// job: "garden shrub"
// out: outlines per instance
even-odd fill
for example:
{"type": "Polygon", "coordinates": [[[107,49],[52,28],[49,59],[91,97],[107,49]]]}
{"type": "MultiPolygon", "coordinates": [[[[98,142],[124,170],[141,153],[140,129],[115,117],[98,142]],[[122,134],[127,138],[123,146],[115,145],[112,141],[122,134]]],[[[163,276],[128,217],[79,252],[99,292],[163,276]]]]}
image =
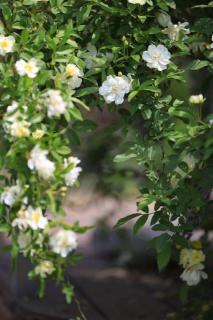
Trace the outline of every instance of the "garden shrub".
{"type": "Polygon", "coordinates": [[[198,284],[202,278],[206,279],[205,258],[208,251],[208,240],[195,242],[190,241],[192,232],[198,228],[205,230],[205,236],[211,229],[210,205],[213,176],[212,163],[213,144],[212,135],[213,115],[204,116],[203,109],[206,102],[206,88],[183,100],[171,95],[171,86],[180,83],[187,87],[187,75],[190,71],[193,75],[201,69],[210,74],[212,67],[213,52],[211,11],[213,4],[195,1],[147,0],[1,0],[0,49],[1,95],[1,151],[0,155],[1,185],[0,231],[9,234],[12,240],[10,249],[14,262],[20,253],[29,258],[35,267],[29,274],[29,278],[40,277],[40,296],[44,296],[45,280],[52,277],[60,284],[68,302],[72,301],[73,291],[72,285],[66,280],[65,273],[67,265],[78,263],[77,234],[89,230],[77,223],[70,225],[64,222],[62,202],[68,188],[78,184],[78,177],[81,171],[80,161],[72,151],[73,143],[80,140],[77,124],[81,123],[81,128],[94,128],[94,124],[84,118],[84,111],[97,107],[101,109],[107,104],[110,111],[116,110],[121,118],[119,130],[126,136],[126,153],[115,156],[115,161],[136,160],[147,178],[141,187],[141,196],[138,200],[138,212],[118,221],[117,227],[132,219],[136,219],[133,232],[137,233],[149,219],[153,230],[162,232],[160,236],[153,239],[152,244],[156,250],[159,270],[165,268],[173,255],[182,268],[181,278],[190,286],[198,284]],[[136,127],[135,133],[128,142],[128,131],[136,127]],[[148,209],[154,202],[154,212],[148,209]]]}

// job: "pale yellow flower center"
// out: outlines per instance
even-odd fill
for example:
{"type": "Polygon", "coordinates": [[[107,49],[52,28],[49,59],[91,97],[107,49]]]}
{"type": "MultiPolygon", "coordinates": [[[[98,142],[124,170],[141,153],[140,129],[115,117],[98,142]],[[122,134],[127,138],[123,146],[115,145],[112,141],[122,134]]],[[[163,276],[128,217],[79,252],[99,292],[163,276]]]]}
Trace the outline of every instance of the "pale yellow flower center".
{"type": "Polygon", "coordinates": [[[23,126],[23,127],[18,128],[17,131],[17,136],[21,138],[22,137],[26,137],[28,134],[28,128],[27,128],[23,126]]]}
{"type": "Polygon", "coordinates": [[[153,54],[155,55],[153,56],[156,61],[159,61],[161,58],[161,53],[155,53],[157,54],[153,54]]]}
{"type": "Polygon", "coordinates": [[[112,88],[112,92],[115,93],[116,93],[118,89],[117,86],[118,85],[113,85],[112,88]]]}
{"type": "Polygon", "coordinates": [[[24,67],[26,72],[30,72],[29,73],[33,71],[33,65],[29,63],[26,63],[25,67],[24,67]]]}
{"type": "Polygon", "coordinates": [[[39,222],[41,217],[41,213],[38,211],[34,211],[32,215],[32,220],[36,223],[38,223],[39,222]]]}
{"type": "Polygon", "coordinates": [[[65,238],[61,240],[61,246],[65,247],[69,246],[69,242],[67,238],[65,238]]]}
{"type": "Polygon", "coordinates": [[[71,77],[76,76],[78,72],[78,71],[77,67],[73,66],[67,66],[66,70],[66,74],[71,77]]]}
{"type": "Polygon", "coordinates": [[[10,43],[6,38],[4,41],[3,39],[0,43],[0,46],[1,48],[6,50],[7,49],[10,47],[10,43]]]}

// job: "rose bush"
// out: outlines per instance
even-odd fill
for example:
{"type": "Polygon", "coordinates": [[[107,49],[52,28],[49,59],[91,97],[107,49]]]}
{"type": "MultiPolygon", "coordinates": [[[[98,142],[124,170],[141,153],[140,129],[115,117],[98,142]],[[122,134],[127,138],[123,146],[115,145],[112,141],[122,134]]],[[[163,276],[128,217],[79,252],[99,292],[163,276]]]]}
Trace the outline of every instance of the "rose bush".
{"type": "Polygon", "coordinates": [[[172,255],[177,259],[184,270],[181,277],[189,286],[198,284],[201,278],[208,278],[204,270],[205,256],[208,247],[207,240],[198,249],[190,239],[193,230],[203,228],[207,234],[210,229],[210,210],[213,175],[212,164],[213,143],[212,138],[212,115],[203,116],[202,106],[205,101],[205,90],[183,100],[171,95],[171,85],[179,81],[186,85],[186,72],[195,72],[201,69],[212,71],[212,22],[209,16],[213,5],[199,2],[195,7],[193,1],[180,1],[166,0],[113,0],[109,1],[93,0],[2,0],[0,4],[1,16],[0,32],[1,112],[1,152],[0,156],[1,184],[0,230],[9,234],[12,240],[11,253],[14,261],[19,253],[23,253],[35,266],[28,276],[40,278],[40,297],[44,294],[45,280],[52,276],[61,285],[69,303],[73,294],[72,285],[66,281],[65,270],[68,265],[76,263],[80,256],[75,252],[77,245],[77,234],[87,231],[88,227],[82,227],[77,223],[69,225],[64,222],[62,202],[68,188],[78,184],[78,178],[81,171],[80,161],[72,152],[72,143],[79,140],[78,126],[94,129],[93,123],[84,118],[83,111],[98,106],[101,110],[106,103],[111,111],[116,109],[120,116],[120,128],[125,136],[126,153],[115,157],[116,162],[135,159],[146,177],[141,188],[141,196],[138,200],[138,212],[118,221],[117,227],[135,218],[134,233],[139,232],[149,218],[153,230],[163,232],[151,242],[157,253],[157,260],[160,271],[166,267],[172,255]],[[135,136],[128,140],[128,131],[137,127],[135,136]],[[154,203],[154,211],[149,209],[149,205],[154,203]]]}

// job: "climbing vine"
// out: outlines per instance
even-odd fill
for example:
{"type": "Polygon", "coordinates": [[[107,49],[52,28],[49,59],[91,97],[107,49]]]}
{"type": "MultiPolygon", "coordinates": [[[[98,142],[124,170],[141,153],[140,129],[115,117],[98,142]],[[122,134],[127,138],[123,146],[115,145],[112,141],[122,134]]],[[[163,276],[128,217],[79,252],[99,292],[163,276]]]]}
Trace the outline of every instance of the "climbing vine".
{"type": "Polygon", "coordinates": [[[136,234],[148,220],[153,230],[162,232],[151,241],[156,251],[159,270],[165,268],[173,256],[183,268],[181,278],[190,287],[209,277],[204,270],[208,247],[207,235],[212,221],[210,215],[213,174],[212,161],[213,148],[212,131],[213,115],[203,111],[206,105],[207,87],[184,99],[172,95],[171,86],[180,83],[187,87],[187,76],[204,70],[209,76],[212,71],[212,36],[213,26],[211,18],[212,2],[206,3],[190,1],[156,0],[77,0],[2,0],[0,4],[1,17],[0,30],[0,91],[1,151],[0,155],[1,177],[0,231],[11,235],[11,253],[15,263],[16,257],[21,253],[30,259],[34,266],[28,277],[40,277],[40,296],[44,295],[45,281],[48,277],[55,278],[61,285],[68,302],[72,301],[73,291],[72,285],[66,280],[65,271],[68,265],[77,263],[79,259],[77,251],[78,235],[89,230],[77,223],[70,225],[65,222],[62,202],[68,188],[78,185],[78,178],[82,170],[80,160],[72,151],[73,141],[79,140],[78,123],[82,128],[95,127],[84,116],[84,110],[88,111],[95,107],[103,108],[107,103],[110,111],[116,110],[121,118],[119,129],[125,134],[124,145],[126,152],[115,157],[116,162],[134,159],[145,176],[140,189],[141,195],[137,202],[138,212],[118,220],[117,227],[132,219],[136,219],[133,230],[136,234]],[[204,230],[203,241],[191,242],[191,236],[197,228],[204,230]],[[127,132],[133,128],[137,129],[130,139],[127,132]],[[154,210],[150,210],[150,204],[154,204],[154,210]]]}

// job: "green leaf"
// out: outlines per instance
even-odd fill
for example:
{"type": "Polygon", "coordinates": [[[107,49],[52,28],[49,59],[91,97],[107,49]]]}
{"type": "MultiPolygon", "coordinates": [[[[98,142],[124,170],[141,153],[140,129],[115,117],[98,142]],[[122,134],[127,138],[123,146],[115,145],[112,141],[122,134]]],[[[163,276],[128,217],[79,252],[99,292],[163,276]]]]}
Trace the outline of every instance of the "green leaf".
{"type": "Polygon", "coordinates": [[[81,97],[89,95],[96,93],[97,93],[98,89],[97,87],[90,87],[86,88],[78,90],[77,95],[76,93],[76,97],[81,97]]]}
{"type": "Polygon", "coordinates": [[[200,59],[193,61],[189,67],[191,70],[198,70],[203,68],[209,65],[209,62],[204,60],[198,60],[200,59]]]}
{"type": "Polygon", "coordinates": [[[137,221],[134,226],[133,229],[133,233],[136,234],[138,233],[141,228],[143,228],[149,216],[148,214],[143,214],[137,221]]]}
{"type": "Polygon", "coordinates": [[[122,154],[118,155],[114,158],[114,162],[118,163],[127,161],[136,157],[136,154],[132,154],[134,153],[130,154],[122,154]]]}
{"type": "Polygon", "coordinates": [[[119,219],[114,228],[117,228],[125,224],[129,221],[139,216],[141,216],[141,214],[137,213],[133,214],[132,214],[120,219],[119,219]]]}
{"type": "Polygon", "coordinates": [[[56,151],[60,154],[65,155],[70,154],[70,148],[66,146],[63,146],[61,147],[56,151]]]}
{"type": "Polygon", "coordinates": [[[168,241],[157,255],[157,262],[159,271],[162,271],[168,264],[170,260],[171,256],[171,251],[172,247],[171,242],[168,241]]]}

